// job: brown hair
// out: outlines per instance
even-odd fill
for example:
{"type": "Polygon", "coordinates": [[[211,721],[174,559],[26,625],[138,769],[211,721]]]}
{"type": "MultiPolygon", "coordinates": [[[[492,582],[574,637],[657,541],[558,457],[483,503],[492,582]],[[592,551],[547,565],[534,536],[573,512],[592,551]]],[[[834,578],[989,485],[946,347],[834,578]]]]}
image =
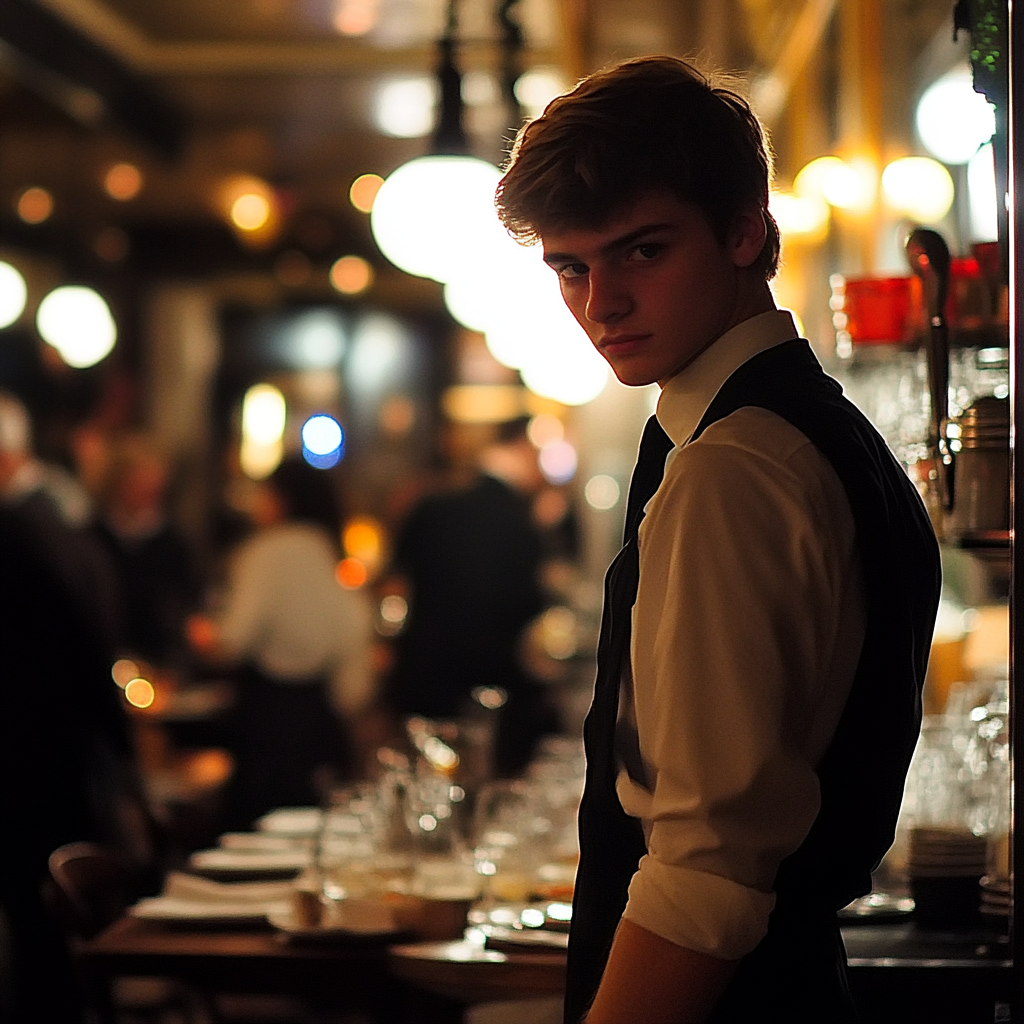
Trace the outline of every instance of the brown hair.
{"type": "Polygon", "coordinates": [[[767,208],[772,166],[770,150],[759,121],[741,95],[714,85],[690,64],[671,56],[654,56],[627,61],[588,77],[569,93],[553,100],[541,116],[520,129],[495,197],[499,216],[512,235],[522,242],[536,241],[545,229],[572,227],[597,227],[648,190],[665,190],[701,209],[721,243],[725,243],[737,213],[753,204],[762,208],[768,235],[754,267],[770,280],[778,268],[780,245],[779,229],[767,208]]]}

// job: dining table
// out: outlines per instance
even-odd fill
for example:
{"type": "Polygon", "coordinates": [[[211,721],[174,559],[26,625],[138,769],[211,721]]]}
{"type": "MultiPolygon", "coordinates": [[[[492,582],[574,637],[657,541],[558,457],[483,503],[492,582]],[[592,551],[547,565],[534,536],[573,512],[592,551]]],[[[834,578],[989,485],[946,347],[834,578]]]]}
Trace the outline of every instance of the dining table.
{"type": "MultiPolygon", "coordinates": [[[[108,1006],[113,979],[126,976],[167,977],[193,987],[211,1000],[224,993],[298,994],[311,1006],[361,1014],[376,1024],[459,1024],[468,1008],[481,1003],[558,997],[564,988],[566,955],[558,946],[516,948],[515,941],[492,948],[469,928],[466,939],[444,942],[417,942],[409,935],[335,937],[329,942],[295,942],[269,928],[186,927],[123,917],[80,947],[78,957],[94,1008],[108,1006]]],[[[894,1024],[908,1020],[927,1020],[932,1024],[990,1024],[1009,1001],[1011,961],[1006,938],[989,929],[943,932],[919,927],[909,920],[872,924],[854,923],[842,929],[849,954],[851,988],[866,1024],[894,1024]]]]}

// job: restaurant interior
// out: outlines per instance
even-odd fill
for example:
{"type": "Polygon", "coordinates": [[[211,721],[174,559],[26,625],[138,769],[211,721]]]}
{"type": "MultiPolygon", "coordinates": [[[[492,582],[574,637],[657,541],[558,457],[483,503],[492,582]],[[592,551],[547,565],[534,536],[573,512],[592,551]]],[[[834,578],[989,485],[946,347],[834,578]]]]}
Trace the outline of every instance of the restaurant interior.
{"type": "Polygon", "coordinates": [[[620,385],[566,309],[537,249],[514,244],[494,216],[493,193],[517,129],[585,75],[624,58],[665,52],[726,72],[769,131],[775,164],[770,206],[783,234],[782,267],[771,287],[827,370],[875,425],[922,494],[941,542],[944,585],[924,694],[924,721],[893,846],[874,874],[874,889],[840,915],[863,1024],[1009,1021],[1023,994],[1013,958],[1013,504],[1016,271],[1012,18],[997,0],[233,0],[0,0],[0,511],[45,493],[49,511],[24,517],[53,554],[37,567],[19,555],[17,532],[0,521],[2,611],[4,880],[0,943],[0,1020],[18,1021],[545,1024],[560,1020],[583,776],[582,729],[593,684],[604,572],[618,549],[636,447],[659,390],[620,385]],[[284,682],[336,664],[307,702],[246,662],[258,645],[284,682]]]}

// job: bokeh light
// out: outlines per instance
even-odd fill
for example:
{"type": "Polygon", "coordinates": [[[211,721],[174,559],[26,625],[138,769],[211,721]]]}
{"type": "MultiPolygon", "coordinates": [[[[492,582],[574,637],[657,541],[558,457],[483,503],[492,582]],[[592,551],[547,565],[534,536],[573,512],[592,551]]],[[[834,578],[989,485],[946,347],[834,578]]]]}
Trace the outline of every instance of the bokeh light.
{"type": "Polygon", "coordinates": [[[974,90],[972,73],[969,66],[965,65],[946,73],[926,89],[918,104],[915,121],[919,137],[930,154],[945,164],[958,165],[967,163],[980,147],[991,139],[995,131],[994,109],[984,96],[974,90]]]}
{"type": "Polygon", "coordinates": [[[240,447],[239,456],[240,467],[245,475],[252,480],[262,480],[268,477],[280,464],[283,458],[284,450],[283,442],[279,440],[266,444],[262,444],[243,437],[240,447]]]}
{"type": "Polygon", "coordinates": [[[130,659],[124,658],[116,660],[111,669],[111,674],[114,681],[121,689],[124,689],[130,681],[140,676],[141,670],[137,663],[130,659]]]}
{"type": "Polygon", "coordinates": [[[27,224],[39,224],[47,220],[52,214],[54,207],[54,199],[49,191],[40,187],[34,186],[25,189],[20,194],[16,202],[16,211],[20,219],[27,224]]]}
{"type": "Polygon", "coordinates": [[[385,180],[378,193],[371,212],[371,229],[378,246],[387,259],[408,273],[446,282],[454,278],[467,261],[477,261],[499,244],[502,235],[510,242],[494,211],[494,195],[501,173],[495,165],[473,157],[430,155],[414,159],[402,165],[385,180]]]}
{"type": "Polygon", "coordinates": [[[241,425],[243,437],[261,445],[271,445],[281,440],[285,427],[287,415],[287,405],[283,393],[274,385],[267,383],[260,383],[248,388],[243,400],[241,425]]]}
{"type": "Polygon", "coordinates": [[[265,196],[252,192],[246,192],[239,196],[232,204],[230,211],[231,220],[236,227],[244,231],[255,231],[265,226],[270,219],[271,209],[269,201],[265,196]]]}
{"type": "Polygon", "coordinates": [[[561,72],[554,67],[537,67],[522,74],[515,82],[514,91],[516,98],[531,119],[540,116],[547,105],[551,100],[567,91],[569,86],[561,72]]]}
{"type": "Polygon", "coordinates": [[[538,464],[545,478],[552,484],[564,484],[569,482],[575,474],[578,462],[576,450],[569,442],[562,440],[552,442],[544,446],[541,450],[538,457],[538,464]]]}
{"type": "Polygon", "coordinates": [[[338,33],[345,36],[356,37],[365,35],[376,26],[379,16],[380,0],[335,0],[331,21],[334,28],[338,33]]]}
{"type": "Polygon", "coordinates": [[[359,212],[370,213],[377,194],[384,180],[378,173],[367,173],[361,175],[354,180],[349,191],[350,202],[359,212]]]}
{"type": "Polygon", "coordinates": [[[25,280],[21,273],[12,265],[6,262],[0,262],[0,328],[6,327],[18,320],[25,308],[27,297],[27,288],[25,280]]]}
{"type": "Polygon", "coordinates": [[[346,523],[342,533],[342,542],[346,554],[358,559],[369,568],[379,566],[383,555],[384,539],[384,530],[380,523],[368,516],[358,516],[351,519],[346,523]]]}
{"type": "Polygon", "coordinates": [[[341,426],[334,417],[323,413],[310,416],[302,426],[301,433],[303,458],[311,465],[319,469],[327,469],[337,464],[344,455],[344,433],[341,426]]]}
{"type": "Polygon", "coordinates": [[[941,220],[952,206],[955,191],[953,180],[944,166],[936,161],[926,157],[907,157],[890,162],[883,171],[881,178],[882,191],[887,203],[894,209],[904,213],[922,224],[930,224],[941,220]]]}
{"type": "Polygon", "coordinates": [[[563,440],[564,436],[564,427],[562,421],[557,417],[549,413],[540,413],[531,418],[527,427],[527,437],[536,448],[541,449],[550,443],[563,440]]]}
{"type": "Polygon", "coordinates": [[[155,697],[155,689],[149,680],[139,677],[129,681],[124,688],[124,693],[127,700],[132,706],[141,709],[146,709],[153,704],[155,697]]]}
{"type": "Polygon", "coordinates": [[[69,367],[84,368],[96,364],[110,353],[116,341],[117,328],[105,299],[92,289],[82,286],[67,285],[58,287],[44,297],[37,312],[37,328],[42,338],[56,349],[69,367]]]}
{"type": "Polygon", "coordinates": [[[827,232],[830,214],[829,207],[822,197],[811,195],[802,195],[792,192],[772,191],[770,195],[769,208],[783,236],[789,238],[799,238],[807,240],[821,240],[827,232]]]}
{"type": "Polygon", "coordinates": [[[985,144],[969,161],[967,169],[967,177],[971,231],[971,240],[976,241],[994,241],[998,239],[998,199],[995,181],[994,152],[992,144],[985,144]]]}
{"type": "Polygon", "coordinates": [[[373,115],[374,123],[383,134],[397,138],[418,138],[427,135],[433,126],[437,87],[434,78],[426,76],[398,79],[385,83],[378,88],[374,102],[373,115]]]}
{"type": "Polygon", "coordinates": [[[141,171],[134,165],[130,163],[119,163],[110,167],[104,176],[103,183],[104,190],[113,199],[124,202],[134,199],[142,189],[143,183],[143,177],[141,171]]]}
{"type": "Polygon", "coordinates": [[[368,569],[360,559],[350,556],[339,561],[336,568],[336,578],[340,586],[346,589],[356,590],[365,585],[369,577],[368,569]]]}
{"type": "Polygon", "coordinates": [[[597,474],[589,479],[584,488],[584,497],[588,504],[596,510],[605,511],[614,508],[619,502],[621,495],[621,489],[617,481],[612,477],[606,474],[597,474]]]}
{"type": "Polygon", "coordinates": [[[367,290],[373,282],[373,268],[366,260],[359,256],[352,255],[342,257],[335,261],[330,270],[329,276],[331,284],[338,292],[348,295],[354,295],[359,294],[367,290]]]}

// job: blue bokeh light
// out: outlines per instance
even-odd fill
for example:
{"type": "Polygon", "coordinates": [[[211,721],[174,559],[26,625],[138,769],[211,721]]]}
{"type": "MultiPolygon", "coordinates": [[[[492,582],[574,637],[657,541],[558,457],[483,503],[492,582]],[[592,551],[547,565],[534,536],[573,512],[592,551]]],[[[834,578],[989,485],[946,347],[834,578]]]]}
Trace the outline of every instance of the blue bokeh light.
{"type": "Polygon", "coordinates": [[[302,455],[306,462],[317,469],[327,469],[336,465],[344,457],[345,445],[344,431],[336,419],[328,414],[316,414],[307,419],[301,430],[302,446],[302,455]]]}

